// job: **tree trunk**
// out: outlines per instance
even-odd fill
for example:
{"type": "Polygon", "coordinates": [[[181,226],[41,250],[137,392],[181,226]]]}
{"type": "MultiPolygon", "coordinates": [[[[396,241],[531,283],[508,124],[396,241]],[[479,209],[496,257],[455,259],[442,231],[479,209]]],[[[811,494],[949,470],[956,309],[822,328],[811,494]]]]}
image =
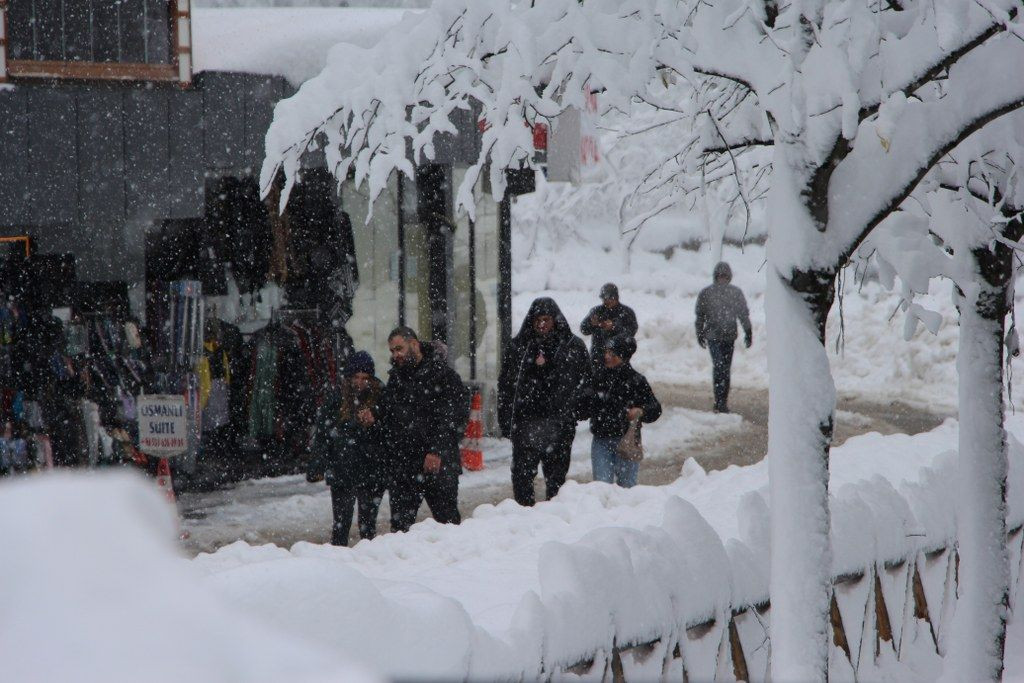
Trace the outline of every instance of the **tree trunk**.
{"type": "Polygon", "coordinates": [[[835,392],[824,342],[825,323],[834,296],[834,275],[823,271],[792,274],[785,278],[772,266],[768,275],[766,302],[769,374],[769,439],[768,450],[771,510],[771,672],[773,681],[822,681],[828,677],[828,614],[831,592],[830,520],[828,502],[828,456],[832,436],[835,392]]]}
{"type": "Polygon", "coordinates": [[[1001,680],[1009,591],[1009,561],[1006,543],[1006,486],[1008,471],[1007,441],[1004,427],[1003,372],[1003,343],[1012,272],[1012,252],[1002,244],[994,250],[978,249],[973,254],[980,276],[980,291],[974,296],[957,295],[960,312],[960,338],[957,362],[959,381],[959,451],[957,473],[957,532],[959,556],[958,602],[949,646],[947,674],[954,680],[1001,680]]]}

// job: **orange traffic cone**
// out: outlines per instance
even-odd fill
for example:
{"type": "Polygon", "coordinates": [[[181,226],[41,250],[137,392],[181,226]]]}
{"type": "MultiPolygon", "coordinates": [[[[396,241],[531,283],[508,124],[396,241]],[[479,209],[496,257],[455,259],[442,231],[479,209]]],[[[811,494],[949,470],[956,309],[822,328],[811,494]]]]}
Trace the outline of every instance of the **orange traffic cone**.
{"type": "Polygon", "coordinates": [[[483,435],[482,410],[482,398],[480,392],[475,392],[472,398],[470,417],[466,428],[463,442],[460,451],[462,466],[466,469],[473,471],[483,470],[484,466],[481,442],[483,435]]]}
{"type": "Polygon", "coordinates": [[[167,458],[160,458],[158,461],[156,477],[157,486],[163,491],[168,501],[172,503],[176,502],[172,481],[171,472],[167,458]]]}

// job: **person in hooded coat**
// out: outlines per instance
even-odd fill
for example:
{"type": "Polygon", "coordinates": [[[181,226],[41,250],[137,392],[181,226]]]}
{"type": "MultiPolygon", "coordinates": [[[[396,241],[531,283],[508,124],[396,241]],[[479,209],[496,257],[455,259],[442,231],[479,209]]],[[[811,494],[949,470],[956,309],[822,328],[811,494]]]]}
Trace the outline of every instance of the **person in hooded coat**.
{"type": "Polygon", "coordinates": [[[584,342],[573,333],[554,299],[538,298],[532,303],[519,332],[510,342],[504,353],[498,385],[498,418],[502,433],[513,441],[513,454],[511,471],[514,497],[519,504],[531,507],[535,502],[534,484],[539,464],[543,467],[547,499],[553,498],[565,481],[570,461],[570,452],[577,421],[585,418],[586,396],[591,378],[591,365],[584,342]]]}
{"type": "Polygon", "coordinates": [[[375,367],[371,356],[366,351],[358,351],[349,358],[344,369],[344,380],[340,387],[329,392],[318,411],[310,447],[311,457],[307,470],[307,480],[314,482],[325,479],[331,490],[333,522],[331,544],[347,546],[352,520],[354,503],[358,502],[358,524],[360,539],[371,539],[375,536],[378,510],[391,475],[377,433],[359,423],[357,416],[360,410],[375,408],[380,398],[382,383],[375,376],[375,367]]]}
{"type": "Polygon", "coordinates": [[[727,262],[718,262],[713,271],[713,284],[703,289],[698,296],[695,309],[695,322],[698,344],[703,348],[708,348],[712,359],[714,400],[714,413],[727,413],[732,360],[737,334],[737,321],[743,327],[746,348],[750,348],[752,341],[752,329],[745,297],[739,288],[731,284],[732,272],[727,262]]]}
{"type": "Polygon", "coordinates": [[[638,420],[641,424],[653,422],[661,416],[662,408],[645,377],[633,368],[630,361],[636,350],[636,341],[631,337],[620,335],[611,338],[606,344],[603,367],[595,371],[591,395],[590,422],[593,438],[591,452],[594,481],[618,484],[626,489],[636,485],[640,462],[625,460],[617,455],[617,448],[632,420],[638,420]]]}
{"type": "Polygon", "coordinates": [[[459,524],[461,520],[458,504],[458,484],[461,467],[459,445],[470,413],[470,394],[460,378],[433,344],[420,342],[415,332],[407,327],[397,327],[389,336],[388,343],[393,367],[376,409],[361,411],[357,416],[364,425],[373,426],[389,456],[393,474],[390,489],[393,531],[407,531],[415,521],[420,505],[425,499],[436,522],[459,524]]]}

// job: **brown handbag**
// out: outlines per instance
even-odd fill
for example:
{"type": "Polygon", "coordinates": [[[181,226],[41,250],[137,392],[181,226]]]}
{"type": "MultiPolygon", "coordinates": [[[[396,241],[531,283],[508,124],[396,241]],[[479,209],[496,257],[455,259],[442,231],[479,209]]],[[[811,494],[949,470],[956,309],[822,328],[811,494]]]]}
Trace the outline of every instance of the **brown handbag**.
{"type": "Polygon", "coordinates": [[[616,454],[618,457],[631,462],[639,462],[643,460],[644,454],[639,423],[638,419],[631,420],[626,432],[620,440],[616,448],[616,454]]]}

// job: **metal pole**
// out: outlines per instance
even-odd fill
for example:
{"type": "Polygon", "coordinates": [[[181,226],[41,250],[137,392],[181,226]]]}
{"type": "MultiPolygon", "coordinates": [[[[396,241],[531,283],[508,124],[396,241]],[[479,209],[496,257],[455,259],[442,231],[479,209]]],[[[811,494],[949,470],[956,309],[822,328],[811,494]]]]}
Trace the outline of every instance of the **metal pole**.
{"type": "Polygon", "coordinates": [[[512,336],[512,290],[511,283],[512,273],[511,250],[511,199],[507,193],[499,203],[498,265],[499,269],[498,296],[498,314],[500,323],[501,343],[502,351],[506,348],[512,336]]]}
{"type": "Polygon", "coordinates": [[[407,262],[406,249],[406,241],[404,211],[403,209],[405,192],[405,179],[403,173],[399,171],[397,179],[397,230],[398,254],[398,323],[400,327],[406,325],[406,266],[407,262]]]}
{"type": "Polygon", "coordinates": [[[476,282],[476,253],[475,222],[471,218],[468,223],[468,246],[469,254],[468,258],[469,280],[469,344],[470,380],[474,382],[477,378],[477,333],[476,282]]]}

